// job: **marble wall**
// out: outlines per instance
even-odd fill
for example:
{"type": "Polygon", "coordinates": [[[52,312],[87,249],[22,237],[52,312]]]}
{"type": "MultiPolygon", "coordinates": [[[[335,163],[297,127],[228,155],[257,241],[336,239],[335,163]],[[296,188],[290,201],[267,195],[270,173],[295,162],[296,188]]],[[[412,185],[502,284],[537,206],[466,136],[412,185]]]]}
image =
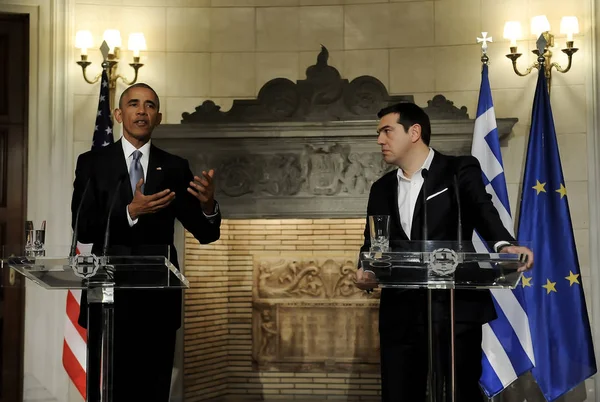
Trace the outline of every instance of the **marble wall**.
{"type": "MultiPolygon", "coordinates": [[[[553,74],[552,103],[578,248],[584,277],[589,277],[589,236],[587,168],[588,103],[586,88],[591,76],[590,51],[591,18],[589,0],[560,1],[522,0],[485,1],[481,0],[396,1],[372,0],[154,0],[144,2],[115,0],[74,0],[74,30],[90,29],[99,47],[103,31],[108,28],[120,29],[124,45],[130,32],[144,31],[149,51],[143,52],[139,79],[152,85],[161,97],[164,122],[178,124],[184,111],[190,112],[205,99],[214,100],[224,111],[230,108],[233,99],[254,98],[264,83],[273,78],[305,79],[305,69],[314,63],[322,42],[330,50],[329,64],[337,68],[343,78],[351,79],[364,74],[376,76],[392,94],[414,94],[416,102],[422,106],[437,93],[442,93],[458,106],[466,106],[474,119],[480,82],[480,47],[475,40],[485,29],[495,40],[489,46],[491,84],[497,117],[515,117],[519,119],[509,140],[504,141],[503,152],[512,211],[516,210],[536,79],[534,73],[524,78],[515,74],[507,57],[509,44],[502,36],[504,21],[519,20],[523,28],[523,40],[517,43],[523,55],[518,62],[522,70],[534,60],[535,37],[529,31],[529,17],[546,13],[553,31],[558,32],[562,15],[577,15],[581,34],[575,36],[575,45],[580,48],[569,74],[553,74]]],[[[76,73],[72,78],[73,89],[75,154],[89,149],[97,104],[98,86],[87,85],[76,73]]],[[[557,49],[564,46],[565,35],[556,37],[555,60],[564,65],[567,57],[557,49]]],[[[100,51],[90,51],[93,72],[101,59],[100,51]]],[[[130,77],[130,68],[123,62],[120,71],[130,77]]],[[[128,63],[132,53],[124,51],[122,59],[128,63]]],[[[126,86],[120,82],[117,96],[126,86]]]]}
{"type": "MultiPolygon", "coordinates": [[[[212,99],[227,110],[234,99],[253,98],[264,83],[275,76],[302,80],[306,67],[313,64],[322,42],[330,51],[329,63],[337,68],[344,78],[351,79],[367,73],[380,79],[392,94],[413,94],[420,105],[440,92],[460,106],[465,105],[474,117],[480,79],[479,47],[474,40],[485,29],[495,40],[490,46],[490,77],[497,117],[519,117],[511,137],[504,142],[503,152],[512,206],[515,211],[536,77],[516,77],[505,54],[509,43],[501,38],[504,20],[521,20],[525,40],[518,42],[523,54],[520,66],[533,61],[534,38],[529,32],[529,17],[546,12],[554,31],[558,31],[561,15],[577,15],[582,33],[574,37],[579,50],[571,73],[553,75],[552,102],[577,243],[588,299],[591,295],[590,258],[590,221],[596,199],[588,197],[588,177],[595,177],[587,148],[594,140],[593,80],[598,78],[593,67],[591,10],[596,0],[493,0],[380,1],[376,0],[2,0],[0,11],[30,12],[37,27],[32,33],[29,192],[28,214],[31,219],[49,219],[57,241],[68,241],[68,209],[75,156],[90,148],[99,88],[84,82],[75,60],[79,57],[73,43],[76,30],[91,29],[98,47],[105,28],[120,29],[125,44],[130,32],[144,31],[149,49],[142,54],[141,80],[155,87],[161,97],[165,122],[178,124],[182,112],[190,112],[205,99],[212,99]],[[51,199],[31,195],[42,192],[54,195],[51,199]]],[[[65,296],[27,289],[26,368],[60,401],[77,400],[67,395],[68,382],[60,364],[65,296]]],[[[125,50],[120,72],[131,78],[131,53],[125,50]]],[[[90,51],[91,72],[99,72],[100,51],[90,51]]],[[[555,59],[564,65],[566,57],[557,49],[555,59]]],[[[564,44],[564,37],[559,35],[557,45],[564,44]]]]}
{"type": "MultiPolygon", "coordinates": [[[[521,53],[520,67],[533,60],[534,37],[529,32],[529,17],[545,12],[554,30],[558,31],[561,15],[578,15],[581,33],[575,39],[578,51],[571,73],[554,75],[552,100],[580,254],[587,254],[588,221],[586,140],[587,136],[586,99],[585,88],[589,66],[590,17],[586,0],[569,1],[507,0],[493,2],[478,0],[407,1],[353,0],[185,0],[177,1],[155,0],[138,5],[133,1],[76,0],[74,11],[74,30],[91,29],[98,46],[105,28],[120,29],[125,43],[130,32],[144,31],[149,51],[143,52],[140,79],[152,85],[161,96],[165,123],[179,123],[182,112],[190,112],[205,99],[212,99],[226,111],[234,99],[253,98],[264,83],[275,77],[284,77],[294,80],[305,78],[305,69],[314,63],[321,42],[330,50],[329,64],[337,68],[344,78],[352,79],[363,74],[373,75],[382,81],[391,94],[414,94],[416,102],[422,105],[436,93],[442,93],[461,107],[465,104],[474,118],[480,80],[480,49],[474,40],[484,29],[495,39],[490,46],[490,77],[497,117],[519,117],[511,139],[503,147],[513,211],[521,177],[535,83],[534,74],[524,78],[515,75],[507,58],[508,44],[501,36],[505,19],[521,20],[525,40],[518,43],[521,53]]],[[[88,149],[97,101],[98,87],[86,84],[76,73],[73,79],[75,153],[88,149]]],[[[98,69],[99,51],[90,51],[90,58],[98,69]]],[[[566,58],[557,48],[556,60],[564,64],[566,58]]],[[[123,63],[119,70],[129,76],[130,68],[123,63]]],[[[564,35],[556,38],[557,47],[564,44],[564,35]]],[[[123,60],[127,61],[132,53],[124,51],[123,60]]],[[[126,86],[119,84],[118,93],[126,86]]]]}

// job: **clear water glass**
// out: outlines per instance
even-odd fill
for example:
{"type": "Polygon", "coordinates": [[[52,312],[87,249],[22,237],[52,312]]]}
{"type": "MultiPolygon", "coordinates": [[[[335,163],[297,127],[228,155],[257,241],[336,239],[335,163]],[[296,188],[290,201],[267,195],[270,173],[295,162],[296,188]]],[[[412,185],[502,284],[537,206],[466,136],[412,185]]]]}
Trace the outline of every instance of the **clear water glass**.
{"type": "Polygon", "coordinates": [[[370,250],[372,253],[389,252],[390,223],[390,215],[373,215],[368,217],[370,233],[370,238],[371,246],[370,250]]]}

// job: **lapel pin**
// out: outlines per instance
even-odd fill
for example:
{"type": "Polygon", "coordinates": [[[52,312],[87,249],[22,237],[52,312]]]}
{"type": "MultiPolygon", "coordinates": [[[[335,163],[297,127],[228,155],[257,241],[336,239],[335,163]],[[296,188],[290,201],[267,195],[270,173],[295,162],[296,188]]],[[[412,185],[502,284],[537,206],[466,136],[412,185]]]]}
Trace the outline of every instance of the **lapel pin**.
{"type": "Polygon", "coordinates": [[[160,170],[158,171],[162,170],[162,167],[157,167],[156,170],[160,170]]]}

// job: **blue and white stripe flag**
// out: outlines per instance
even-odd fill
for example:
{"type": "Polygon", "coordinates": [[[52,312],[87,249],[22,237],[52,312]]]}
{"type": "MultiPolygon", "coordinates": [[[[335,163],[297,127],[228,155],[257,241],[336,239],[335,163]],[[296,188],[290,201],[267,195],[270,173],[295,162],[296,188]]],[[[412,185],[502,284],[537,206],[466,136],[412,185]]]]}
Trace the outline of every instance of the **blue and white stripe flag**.
{"type": "MultiPolygon", "coordinates": [[[[491,290],[498,318],[483,326],[482,359],[483,372],[480,381],[487,396],[493,397],[534,366],[534,355],[528,318],[524,308],[522,289],[520,285],[515,289],[491,290]]],[[[488,65],[484,63],[472,147],[472,155],[476,157],[481,165],[483,173],[483,180],[506,229],[514,236],[514,232],[498,134],[488,75],[488,65]]],[[[477,252],[488,252],[488,248],[476,232],[473,232],[473,242],[477,252]]],[[[504,239],[488,239],[488,241],[496,241],[504,239]]]]}

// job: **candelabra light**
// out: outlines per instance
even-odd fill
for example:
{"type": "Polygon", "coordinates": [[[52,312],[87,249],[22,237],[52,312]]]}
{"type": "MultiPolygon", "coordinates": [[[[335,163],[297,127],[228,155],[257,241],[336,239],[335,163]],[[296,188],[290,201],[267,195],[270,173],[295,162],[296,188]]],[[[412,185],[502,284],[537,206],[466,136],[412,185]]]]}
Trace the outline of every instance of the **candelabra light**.
{"type": "Polygon", "coordinates": [[[554,47],[554,36],[550,31],[550,23],[545,15],[533,17],[531,21],[531,32],[539,40],[544,39],[541,43],[545,43],[541,51],[539,47],[532,51],[537,56],[537,60],[532,64],[523,72],[519,71],[517,64],[517,59],[523,55],[518,52],[516,40],[522,38],[521,24],[516,21],[509,21],[505,23],[504,32],[504,38],[510,39],[510,53],[505,56],[512,61],[513,71],[520,76],[526,76],[534,69],[544,68],[544,72],[548,83],[548,89],[550,92],[551,84],[552,67],[556,69],[559,73],[566,73],[571,69],[572,63],[572,55],[579,50],[574,47],[573,34],[579,33],[579,27],[577,17],[573,16],[566,16],[562,18],[560,28],[560,34],[567,34],[566,47],[560,50],[568,56],[568,65],[564,68],[556,62],[552,62],[552,52],[550,48],[554,47]],[[540,63],[540,58],[544,58],[544,63],[540,63]]]}
{"type": "MultiPolygon", "coordinates": [[[[143,33],[131,33],[128,42],[128,50],[133,51],[133,63],[128,63],[134,69],[134,76],[132,80],[128,80],[122,75],[117,73],[117,69],[120,59],[120,49],[122,45],[121,36],[118,30],[109,29],[104,32],[102,44],[100,48],[103,56],[102,69],[106,70],[108,75],[110,96],[110,108],[114,110],[114,102],[117,80],[120,79],[127,85],[131,85],[137,82],[138,75],[138,71],[144,64],[140,62],[140,51],[146,50],[146,42],[143,33]]],[[[93,38],[90,31],[83,30],[76,33],[76,42],[75,47],[81,50],[80,60],[75,62],[82,68],[83,77],[86,82],[90,84],[95,84],[101,77],[101,72],[96,75],[93,79],[89,79],[86,72],[87,68],[92,64],[88,59],[87,50],[93,47],[93,38]]]]}

